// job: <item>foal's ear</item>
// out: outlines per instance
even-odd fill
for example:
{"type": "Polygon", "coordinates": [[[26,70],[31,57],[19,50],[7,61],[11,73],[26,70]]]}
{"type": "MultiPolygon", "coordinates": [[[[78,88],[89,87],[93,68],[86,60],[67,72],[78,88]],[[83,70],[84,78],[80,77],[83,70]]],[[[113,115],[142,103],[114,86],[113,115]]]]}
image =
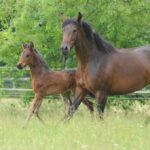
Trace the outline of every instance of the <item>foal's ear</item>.
{"type": "Polygon", "coordinates": [[[27,44],[23,43],[22,46],[22,47],[24,50],[27,46],[27,44]]]}
{"type": "Polygon", "coordinates": [[[32,49],[33,51],[34,47],[34,43],[31,41],[29,44],[30,49],[32,49]]]}
{"type": "Polygon", "coordinates": [[[77,22],[80,23],[82,18],[82,16],[81,12],[79,12],[77,18],[77,22]]]}
{"type": "Polygon", "coordinates": [[[62,22],[65,22],[68,18],[69,17],[65,16],[62,12],[61,14],[61,18],[60,16],[62,22]]]}

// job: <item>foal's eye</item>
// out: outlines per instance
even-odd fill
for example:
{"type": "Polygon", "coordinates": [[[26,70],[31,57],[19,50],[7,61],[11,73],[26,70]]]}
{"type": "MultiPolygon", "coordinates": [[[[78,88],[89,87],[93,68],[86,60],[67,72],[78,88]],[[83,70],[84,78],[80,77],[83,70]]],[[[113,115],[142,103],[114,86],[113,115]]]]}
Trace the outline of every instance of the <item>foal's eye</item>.
{"type": "Polygon", "coordinates": [[[28,54],[26,55],[27,59],[30,55],[28,54]]]}
{"type": "Polygon", "coordinates": [[[77,31],[77,29],[75,29],[74,28],[73,33],[76,33],[77,31]]]}

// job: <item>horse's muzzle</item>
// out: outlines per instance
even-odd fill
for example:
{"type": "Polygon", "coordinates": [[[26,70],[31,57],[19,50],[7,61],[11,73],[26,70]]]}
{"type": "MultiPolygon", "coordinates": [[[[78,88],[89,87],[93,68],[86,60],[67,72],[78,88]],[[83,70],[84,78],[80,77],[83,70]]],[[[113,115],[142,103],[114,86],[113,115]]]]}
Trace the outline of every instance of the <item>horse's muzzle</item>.
{"type": "Polygon", "coordinates": [[[66,45],[63,45],[59,48],[61,49],[63,54],[66,55],[70,52],[70,47],[66,45]]]}

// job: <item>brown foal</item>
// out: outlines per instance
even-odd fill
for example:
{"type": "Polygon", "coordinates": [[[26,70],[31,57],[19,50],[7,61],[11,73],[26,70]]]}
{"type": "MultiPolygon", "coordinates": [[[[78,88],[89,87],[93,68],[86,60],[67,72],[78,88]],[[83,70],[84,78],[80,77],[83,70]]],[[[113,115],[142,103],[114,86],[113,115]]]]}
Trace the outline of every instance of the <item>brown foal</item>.
{"type": "MultiPolygon", "coordinates": [[[[19,61],[17,65],[18,70],[19,69],[23,69],[25,66],[29,66],[31,74],[32,82],[32,88],[35,94],[35,98],[33,101],[31,106],[30,107],[28,115],[27,114],[26,124],[28,123],[33,114],[35,114],[38,119],[43,122],[42,118],[39,115],[39,109],[43,98],[48,95],[63,94],[65,106],[66,104],[68,107],[72,104],[71,97],[71,93],[75,93],[76,83],[75,76],[76,72],[77,71],[73,70],[53,71],[49,70],[48,66],[41,56],[34,48],[34,47],[33,43],[25,44],[24,44],[23,47],[24,49],[22,53],[19,61]]],[[[83,102],[87,107],[90,111],[92,114],[93,112],[93,106],[92,102],[88,101],[87,99],[83,99],[83,102]]]]}

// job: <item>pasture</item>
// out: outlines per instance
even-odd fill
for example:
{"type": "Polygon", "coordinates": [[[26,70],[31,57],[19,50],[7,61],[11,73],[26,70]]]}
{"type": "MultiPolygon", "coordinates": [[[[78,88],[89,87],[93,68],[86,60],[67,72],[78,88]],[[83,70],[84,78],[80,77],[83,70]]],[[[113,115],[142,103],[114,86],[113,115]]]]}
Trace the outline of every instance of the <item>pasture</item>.
{"type": "Polygon", "coordinates": [[[118,105],[111,105],[106,107],[106,112],[103,119],[105,120],[101,121],[96,117],[96,113],[92,119],[90,115],[85,106],[81,105],[75,115],[69,123],[57,125],[59,121],[63,118],[64,110],[63,101],[57,101],[56,99],[49,102],[45,99],[40,110],[40,114],[45,121],[45,125],[41,124],[34,116],[27,127],[28,128],[22,128],[24,123],[28,106],[25,106],[20,99],[0,99],[0,150],[60,150],[86,150],[127,150],[149,150],[150,146],[150,106],[150,101],[148,101],[143,106],[140,102],[136,101],[130,106],[130,109],[124,110],[120,100],[118,105]]]}
{"type": "MultiPolygon", "coordinates": [[[[119,94],[130,93],[139,90],[150,83],[150,60],[149,46],[150,42],[150,1],[132,0],[119,1],[114,0],[110,1],[102,0],[87,1],[75,0],[56,1],[52,0],[2,0],[0,10],[0,106],[0,150],[150,150],[150,100],[149,93],[138,93],[135,98],[131,96],[129,101],[128,95],[120,96],[118,102],[115,96],[108,98],[104,115],[104,120],[99,120],[95,105],[95,112],[93,118],[82,103],[70,122],[64,124],[61,120],[64,116],[64,105],[63,100],[58,100],[58,98],[51,98],[45,99],[40,110],[40,114],[45,122],[45,125],[41,124],[37,118],[33,117],[26,128],[23,128],[29,107],[30,97],[34,97],[31,88],[31,81],[28,68],[21,71],[16,70],[16,66],[22,51],[22,44],[31,41],[35,44],[35,49],[37,49],[52,70],[68,68],[83,68],[78,79],[79,83],[83,79],[82,83],[74,85],[83,85],[82,89],[76,90],[75,96],[80,95],[70,108],[70,117],[78,105],[77,100],[81,100],[85,93],[85,88],[95,94],[99,100],[98,104],[99,108],[99,118],[104,110],[108,92],[112,94],[119,94]],[[61,14],[72,17],[70,21],[65,17],[68,21],[62,27],[61,14]],[[133,52],[135,47],[140,47],[140,52],[133,52]],[[118,50],[127,52],[122,55],[118,50]],[[110,70],[108,76],[113,78],[107,78],[108,70],[110,70]],[[66,50],[70,53],[67,58],[66,50]],[[94,93],[93,89],[99,89],[99,93],[95,90],[94,93]],[[105,64],[111,64],[106,68],[105,64]],[[70,48],[74,46],[75,51],[70,48]],[[68,36],[69,32],[73,36],[68,36]],[[114,65],[114,68],[109,68],[114,65]]],[[[45,68],[40,75],[39,68],[44,61],[39,61],[35,67],[35,60],[32,64],[27,61],[30,68],[35,69],[38,65],[36,74],[38,75],[40,80],[45,79],[44,83],[50,84],[57,88],[56,84],[51,84],[46,77],[42,76],[45,72],[49,73],[47,66],[44,62],[45,68]]],[[[58,76],[55,80],[49,77],[52,81],[56,81],[59,88],[60,84],[59,80],[63,78],[58,76]]],[[[44,96],[45,88],[42,92],[40,89],[38,100],[44,96]]],[[[26,61],[32,55],[31,60],[36,55],[25,54],[26,61]]],[[[17,67],[21,69],[25,66],[24,62],[17,67]]],[[[36,86],[41,88],[41,82],[36,86]]],[[[34,51],[33,47],[29,49],[27,50],[34,51]]],[[[37,108],[41,105],[38,102],[37,108]]],[[[150,87],[146,87],[149,92],[150,87]]]]}

